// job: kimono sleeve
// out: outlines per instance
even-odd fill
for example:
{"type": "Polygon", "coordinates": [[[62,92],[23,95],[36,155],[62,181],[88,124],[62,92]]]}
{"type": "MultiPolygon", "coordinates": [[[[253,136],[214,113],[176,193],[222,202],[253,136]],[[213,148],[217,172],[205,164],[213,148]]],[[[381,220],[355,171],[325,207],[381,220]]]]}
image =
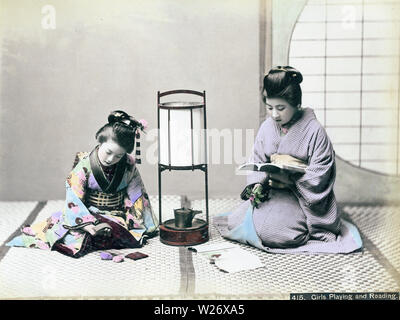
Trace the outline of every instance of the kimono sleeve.
{"type": "Polygon", "coordinates": [[[309,142],[309,161],[306,171],[307,172],[295,181],[294,190],[304,201],[306,206],[311,208],[316,206],[320,206],[324,207],[327,201],[331,201],[332,192],[336,175],[335,160],[335,153],[329,138],[324,129],[320,126],[309,142]]]}
{"type": "Polygon", "coordinates": [[[84,201],[87,186],[89,167],[90,169],[89,157],[84,157],[86,158],[81,159],[75,167],[70,173],[67,178],[66,183],[66,198],[64,207],[63,212],[64,221],[67,227],[76,227],[77,225],[91,223],[96,221],[96,218],[91,214],[86,206],[83,201],[84,201]]]}
{"type": "Polygon", "coordinates": [[[141,176],[135,164],[132,169],[133,173],[129,182],[127,189],[127,193],[130,201],[133,203],[143,195],[143,191],[144,187],[143,182],[141,178],[141,176]]]}
{"type": "MultiPolygon", "coordinates": [[[[265,146],[266,132],[265,127],[266,123],[264,122],[260,128],[255,139],[251,155],[248,161],[250,163],[264,163],[268,162],[268,160],[264,150],[265,150],[265,146]]],[[[261,183],[266,177],[266,172],[251,172],[247,177],[247,185],[251,185],[257,183],[261,183]]]]}
{"type": "Polygon", "coordinates": [[[150,233],[156,230],[158,223],[151,206],[150,201],[138,169],[134,163],[132,169],[133,173],[127,188],[127,195],[131,203],[131,207],[135,213],[136,217],[141,220],[143,225],[146,230],[146,233],[150,233]]]}

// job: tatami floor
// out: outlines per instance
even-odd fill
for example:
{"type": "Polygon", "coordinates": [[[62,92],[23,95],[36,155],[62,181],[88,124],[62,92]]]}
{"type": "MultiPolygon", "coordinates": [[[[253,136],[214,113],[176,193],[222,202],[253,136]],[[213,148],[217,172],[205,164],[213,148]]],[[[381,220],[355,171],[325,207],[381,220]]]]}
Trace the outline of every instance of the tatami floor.
{"type": "MultiPolygon", "coordinates": [[[[359,227],[365,246],[364,251],[346,255],[322,254],[269,254],[245,245],[239,245],[258,256],[264,264],[263,268],[230,274],[222,271],[185,247],[168,246],[161,243],[159,237],[151,238],[143,248],[135,249],[112,250],[116,253],[126,254],[130,252],[140,251],[150,256],[144,260],[126,260],[121,263],[101,260],[98,252],[91,253],[79,259],[74,259],[53,251],[49,252],[36,249],[7,247],[3,245],[18,233],[21,225],[45,219],[53,212],[62,208],[63,200],[42,202],[0,202],[0,299],[52,299],[56,298],[71,299],[106,299],[110,298],[125,299],[289,299],[289,293],[354,292],[400,292],[400,239],[398,235],[400,228],[400,206],[364,206],[346,205],[342,206],[343,213],[359,227]]],[[[240,202],[239,198],[209,199],[210,220],[219,213],[228,211],[240,202]]],[[[162,198],[165,217],[181,206],[181,198],[177,196],[166,196],[162,198]]],[[[221,238],[211,223],[210,230],[210,243],[229,241],[221,238]]],[[[204,201],[194,200],[190,205],[195,209],[204,210],[204,201]]],[[[152,205],[157,208],[158,197],[151,197],[152,205]]]]}

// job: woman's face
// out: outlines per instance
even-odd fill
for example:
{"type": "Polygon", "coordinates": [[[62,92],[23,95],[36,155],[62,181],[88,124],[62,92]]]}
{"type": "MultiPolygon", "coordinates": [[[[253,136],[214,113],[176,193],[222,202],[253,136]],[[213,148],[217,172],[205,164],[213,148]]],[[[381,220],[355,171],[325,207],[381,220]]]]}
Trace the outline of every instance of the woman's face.
{"type": "Polygon", "coordinates": [[[281,98],[275,97],[277,98],[268,98],[267,96],[266,101],[266,105],[267,113],[271,116],[274,121],[281,125],[287,124],[292,118],[293,116],[297,111],[299,106],[293,106],[290,104],[285,100],[281,98]]]}
{"type": "Polygon", "coordinates": [[[98,156],[100,163],[104,166],[111,166],[116,163],[126,154],[126,150],[114,141],[112,139],[108,139],[108,141],[102,143],[99,148],[98,151],[98,156]]]}

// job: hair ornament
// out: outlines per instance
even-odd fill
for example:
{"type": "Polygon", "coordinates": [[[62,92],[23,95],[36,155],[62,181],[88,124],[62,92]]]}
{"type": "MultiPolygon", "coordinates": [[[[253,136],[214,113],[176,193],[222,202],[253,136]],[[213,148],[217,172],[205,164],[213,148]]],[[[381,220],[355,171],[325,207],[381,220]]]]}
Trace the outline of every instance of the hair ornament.
{"type": "Polygon", "coordinates": [[[136,144],[135,155],[136,161],[135,159],[136,164],[141,164],[141,160],[140,155],[141,157],[140,144],[140,131],[141,131],[146,134],[145,130],[148,126],[148,122],[144,119],[139,119],[141,120],[137,121],[132,118],[137,124],[137,127],[135,135],[136,140],[136,144]]]}
{"type": "Polygon", "coordinates": [[[144,132],[144,131],[147,127],[147,122],[146,120],[142,120],[138,121],[133,117],[129,115],[125,112],[123,111],[117,110],[112,112],[111,112],[108,118],[108,122],[111,124],[115,123],[119,123],[129,127],[135,131],[139,129],[144,132]]]}
{"type": "Polygon", "coordinates": [[[111,125],[115,123],[121,124],[132,129],[135,133],[136,143],[135,154],[136,158],[135,163],[140,165],[141,161],[140,154],[141,156],[140,145],[140,132],[145,133],[145,129],[148,127],[148,123],[146,120],[142,119],[138,121],[136,119],[125,112],[120,110],[116,110],[111,112],[108,118],[108,121],[111,125]]]}
{"type": "Polygon", "coordinates": [[[141,119],[138,121],[142,126],[141,130],[143,131],[147,129],[148,127],[148,123],[145,119],[141,119]]]}

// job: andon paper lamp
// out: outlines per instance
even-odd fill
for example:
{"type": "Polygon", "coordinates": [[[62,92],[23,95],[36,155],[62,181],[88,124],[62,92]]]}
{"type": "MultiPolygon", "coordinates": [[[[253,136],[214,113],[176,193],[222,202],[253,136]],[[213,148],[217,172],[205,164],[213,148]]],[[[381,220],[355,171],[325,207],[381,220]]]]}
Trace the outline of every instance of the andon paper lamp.
{"type": "Polygon", "coordinates": [[[158,143],[158,154],[159,158],[158,167],[159,191],[159,204],[160,240],[165,244],[181,246],[188,245],[194,245],[206,242],[209,239],[208,186],[207,145],[206,134],[206,96],[205,91],[201,92],[190,90],[174,90],[161,93],[158,91],[157,99],[158,107],[158,128],[159,132],[158,143]],[[172,171],[177,170],[200,170],[204,172],[205,180],[206,220],[194,218],[194,215],[200,212],[187,208],[178,208],[174,210],[174,219],[163,221],[162,214],[161,177],[164,170],[172,171]],[[175,94],[181,94],[196,95],[202,98],[202,102],[160,102],[161,97],[169,96],[175,94]]]}

